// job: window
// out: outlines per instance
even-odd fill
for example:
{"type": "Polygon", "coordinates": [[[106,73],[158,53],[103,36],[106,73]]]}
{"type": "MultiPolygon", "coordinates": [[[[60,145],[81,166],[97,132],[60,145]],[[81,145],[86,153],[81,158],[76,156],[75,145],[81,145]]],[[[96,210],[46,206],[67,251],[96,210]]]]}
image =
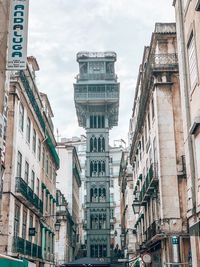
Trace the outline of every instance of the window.
{"type": "Polygon", "coordinates": [[[150,115],[149,111],[147,116],[148,126],[148,131],[150,131],[150,115]]]}
{"type": "Polygon", "coordinates": [[[90,253],[92,258],[97,258],[106,257],[107,255],[107,245],[97,244],[95,245],[91,245],[90,248],[90,253]]]}
{"type": "Polygon", "coordinates": [[[151,105],[152,109],[152,121],[153,119],[155,114],[154,107],[154,98],[152,97],[151,105]]]}
{"type": "Polygon", "coordinates": [[[187,48],[188,50],[188,57],[189,69],[189,73],[191,89],[193,89],[197,81],[197,67],[196,54],[195,45],[195,41],[193,33],[192,33],[189,40],[187,48]]]}
{"type": "Polygon", "coordinates": [[[36,191],[37,196],[39,197],[39,191],[40,187],[39,189],[40,183],[39,178],[37,178],[37,182],[36,191]]]}
{"type": "Polygon", "coordinates": [[[15,237],[19,235],[19,231],[20,219],[20,205],[19,207],[16,203],[15,206],[15,210],[14,225],[14,235],[15,237]]]}
{"type": "Polygon", "coordinates": [[[35,154],[36,150],[36,132],[34,128],[33,133],[32,146],[33,151],[35,154]]]}
{"type": "Polygon", "coordinates": [[[29,143],[30,143],[30,139],[31,129],[31,122],[29,117],[27,117],[26,132],[26,139],[28,142],[29,143]]]}
{"type": "Polygon", "coordinates": [[[17,161],[17,177],[21,177],[22,171],[22,155],[18,150],[17,161]]]}
{"type": "Polygon", "coordinates": [[[49,197],[48,196],[50,195],[46,194],[46,211],[48,211],[48,207],[49,197]]]}
{"type": "Polygon", "coordinates": [[[53,176],[52,173],[52,164],[50,160],[49,165],[49,176],[51,180],[53,176]]]}
{"type": "Polygon", "coordinates": [[[39,227],[39,223],[37,218],[35,221],[35,228],[36,232],[35,237],[35,244],[38,244],[38,237],[39,227]]]}
{"type": "Polygon", "coordinates": [[[41,159],[41,142],[39,138],[38,139],[38,152],[37,150],[38,156],[38,161],[42,160],[41,159]]]}
{"type": "MultiPolygon", "coordinates": [[[[34,215],[30,214],[29,224],[29,228],[32,228],[33,226],[33,216],[34,215]]],[[[32,236],[29,236],[29,240],[31,243],[32,239],[32,236]]]]}
{"type": "Polygon", "coordinates": [[[24,179],[28,185],[29,175],[29,164],[26,160],[25,162],[25,170],[24,179]]]}
{"type": "Polygon", "coordinates": [[[22,104],[20,102],[19,109],[19,127],[22,132],[24,128],[24,108],[22,104]]]}
{"type": "Polygon", "coordinates": [[[105,116],[103,115],[91,115],[90,118],[90,128],[105,128],[105,116]]]}
{"type": "Polygon", "coordinates": [[[27,225],[26,227],[27,217],[27,211],[25,210],[23,210],[23,214],[22,229],[22,238],[26,240],[26,233],[27,225]]]}
{"type": "Polygon", "coordinates": [[[45,149],[43,147],[42,156],[42,166],[44,170],[45,164],[45,149]]]}
{"type": "Polygon", "coordinates": [[[114,180],[112,178],[110,181],[110,187],[112,187],[113,189],[114,185],[114,180]]]}
{"type": "Polygon", "coordinates": [[[110,211],[110,219],[113,219],[114,217],[114,208],[111,208],[110,211]]]}
{"type": "Polygon", "coordinates": [[[49,171],[49,159],[47,154],[46,159],[46,173],[48,177],[49,171]]]}
{"type": "Polygon", "coordinates": [[[31,188],[33,191],[34,192],[35,176],[35,173],[32,169],[31,176],[31,188]]]}

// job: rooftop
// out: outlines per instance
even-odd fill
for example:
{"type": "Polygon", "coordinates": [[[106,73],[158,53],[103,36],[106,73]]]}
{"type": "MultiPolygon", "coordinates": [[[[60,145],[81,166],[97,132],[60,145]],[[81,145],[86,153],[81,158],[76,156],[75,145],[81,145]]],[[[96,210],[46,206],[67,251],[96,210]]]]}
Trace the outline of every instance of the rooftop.
{"type": "Polygon", "coordinates": [[[116,60],[117,55],[116,54],[115,52],[111,51],[100,52],[96,52],[80,51],[82,52],[78,52],[77,55],[77,62],[79,59],[92,58],[114,58],[116,60]]]}

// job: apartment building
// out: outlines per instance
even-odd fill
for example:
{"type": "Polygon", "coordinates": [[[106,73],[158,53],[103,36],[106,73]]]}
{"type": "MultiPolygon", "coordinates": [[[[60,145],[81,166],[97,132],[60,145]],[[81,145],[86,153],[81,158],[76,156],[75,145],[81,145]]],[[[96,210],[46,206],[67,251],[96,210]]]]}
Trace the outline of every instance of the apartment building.
{"type": "Polygon", "coordinates": [[[56,232],[55,239],[55,260],[56,266],[59,266],[63,264],[71,262],[73,260],[73,256],[74,244],[76,236],[76,232],[74,230],[74,223],[71,215],[68,209],[68,204],[65,197],[64,196],[60,190],[56,190],[56,219],[55,228],[56,232]]]}
{"type": "Polygon", "coordinates": [[[110,217],[111,239],[111,246],[112,252],[111,259],[112,257],[115,259],[117,255],[115,255],[116,249],[121,250],[121,230],[120,209],[120,189],[118,181],[120,165],[121,158],[122,154],[125,149],[125,144],[124,140],[114,140],[114,144],[113,145],[109,147],[109,157],[110,179],[110,217]]]}
{"type": "Polygon", "coordinates": [[[74,136],[70,138],[61,138],[61,143],[65,143],[66,145],[73,146],[76,148],[77,153],[80,164],[81,170],[80,176],[81,182],[81,186],[79,192],[79,196],[80,206],[79,204],[80,212],[80,218],[79,227],[80,241],[81,247],[78,253],[78,257],[85,254],[86,250],[85,251],[86,237],[86,233],[84,228],[85,220],[85,204],[86,190],[85,177],[86,157],[86,137],[83,135],[79,136],[81,137],[75,136],[74,136]]]}
{"type": "Polygon", "coordinates": [[[80,162],[79,160],[76,149],[73,145],[69,145],[68,143],[63,140],[65,142],[58,142],[56,147],[60,160],[60,168],[57,174],[57,189],[59,189],[64,196],[68,204],[68,210],[72,217],[74,224],[73,230],[75,238],[74,239],[73,245],[72,260],[74,260],[78,253],[80,246],[80,198],[81,176],[80,178],[81,170],[80,162]]]}
{"type": "Polygon", "coordinates": [[[200,58],[200,49],[199,45],[200,35],[199,31],[200,13],[200,0],[183,0],[185,1],[175,0],[173,4],[175,8],[177,31],[177,41],[178,47],[179,67],[180,79],[181,97],[184,138],[184,144],[186,160],[187,178],[187,215],[189,222],[189,228],[192,256],[192,263],[194,267],[200,266],[200,189],[200,114],[200,87],[199,83],[200,75],[200,64],[199,66],[200,58]]]}
{"type": "Polygon", "coordinates": [[[55,149],[56,144],[53,133],[53,129],[52,118],[53,114],[46,94],[41,94],[38,89],[36,83],[35,72],[39,70],[38,63],[34,57],[29,57],[27,61],[27,69],[23,71],[12,72],[8,100],[8,122],[6,136],[5,172],[4,177],[1,209],[0,232],[0,253],[15,257],[24,258],[39,266],[50,266],[54,261],[54,229],[55,217],[53,215],[55,211],[56,195],[56,172],[59,166],[59,159],[55,149]]]}
{"type": "Polygon", "coordinates": [[[190,260],[189,236],[187,231],[186,200],[186,191],[187,185],[185,163],[185,157],[183,133],[181,103],[179,80],[176,34],[176,27],[174,23],[156,23],[154,31],[152,35],[150,46],[145,47],[142,61],[139,70],[133,107],[133,112],[131,120],[133,132],[128,135],[132,137],[132,143],[130,153],[130,160],[133,167],[134,193],[133,207],[136,215],[134,224],[137,234],[137,242],[136,247],[139,254],[143,255],[148,253],[149,263],[147,266],[170,266],[170,264],[189,264],[190,260]]]}
{"type": "Polygon", "coordinates": [[[7,80],[8,82],[8,77],[6,73],[6,66],[7,44],[8,22],[8,17],[10,6],[10,1],[6,0],[2,0],[1,2],[0,0],[0,52],[1,50],[0,57],[0,202],[1,200],[2,189],[3,179],[3,175],[5,168],[5,140],[6,136],[5,132],[7,121],[7,97],[8,87],[7,80]]]}
{"type": "Polygon", "coordinates": [[[136,234],[134,226],[134,215],[132,206],[133,202],[133,179],[132,166],[130,165],[129,158],[129,153],[127,147],[122,153],[121,157],[119,174],[118,177],[118,181],[120,188],[120,214],[121,236],[120,234],[121,242],[121,248],[123,256],[128,260],[129,260],[135,257],[136,253],[135,246],[136,242],[136,238],[135,234],[136,234]]]}

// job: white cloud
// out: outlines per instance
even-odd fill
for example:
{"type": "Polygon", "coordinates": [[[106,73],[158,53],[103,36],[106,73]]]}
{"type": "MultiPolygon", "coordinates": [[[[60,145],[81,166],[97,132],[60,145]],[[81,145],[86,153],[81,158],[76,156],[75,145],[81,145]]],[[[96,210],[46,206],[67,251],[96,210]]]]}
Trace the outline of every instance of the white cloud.
{"type": "Polygon", "coordinates": [[[54,120],[55,128],[58,128],[61,135],[68,137],[85,133],[83,129],[79,128],[73,101],[73,86],[74,78],[78,72],[78,65],[76,61],[76,52],[83,50],[94,51],[109,50],[113,50],[117,52],[118,58],[116,65],[117,74],[121,83],[120,104],[119,127],[115,127],[111,132],[111,139],[127,138],[128,126],[133,103],[134,91],[139,65],[142,59],[143,47],[149,44],[151,33],[154,29],[155,22],[174,21],[174,12],[171,1],[161,0],[145,0],[141,1],[133,0],[56,0],[52,1],[48,0],[41,0],[39,1],[30,1],[29,39],[28,48],[29,54],[36,57],[40,66],[40,70],[37,75],[38,82],[40,90],[48,94],[55,116],[54,120]]]}

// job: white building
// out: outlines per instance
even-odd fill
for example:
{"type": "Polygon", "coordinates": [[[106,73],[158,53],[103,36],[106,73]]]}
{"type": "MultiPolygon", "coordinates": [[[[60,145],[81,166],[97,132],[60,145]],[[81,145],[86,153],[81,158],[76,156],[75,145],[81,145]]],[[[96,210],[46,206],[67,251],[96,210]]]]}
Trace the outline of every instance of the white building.
{"type": "Polygon", "coordinates": [[[58,154],[60,158],[60,168],[58,172],[57,179],[57,189],[59,189],[64,196],[68,204],[68,209],[74,223],[74,227],[73,232],[74,230],[76,240],[73,245],[73,256],[72,261],[77,256],[80,245],[80,202],[79,195],[80,197],[81,177],[80,179],[81,168],[77,153],[75,147],[64,142],[59,142],[57,145],[58,154]]]}

